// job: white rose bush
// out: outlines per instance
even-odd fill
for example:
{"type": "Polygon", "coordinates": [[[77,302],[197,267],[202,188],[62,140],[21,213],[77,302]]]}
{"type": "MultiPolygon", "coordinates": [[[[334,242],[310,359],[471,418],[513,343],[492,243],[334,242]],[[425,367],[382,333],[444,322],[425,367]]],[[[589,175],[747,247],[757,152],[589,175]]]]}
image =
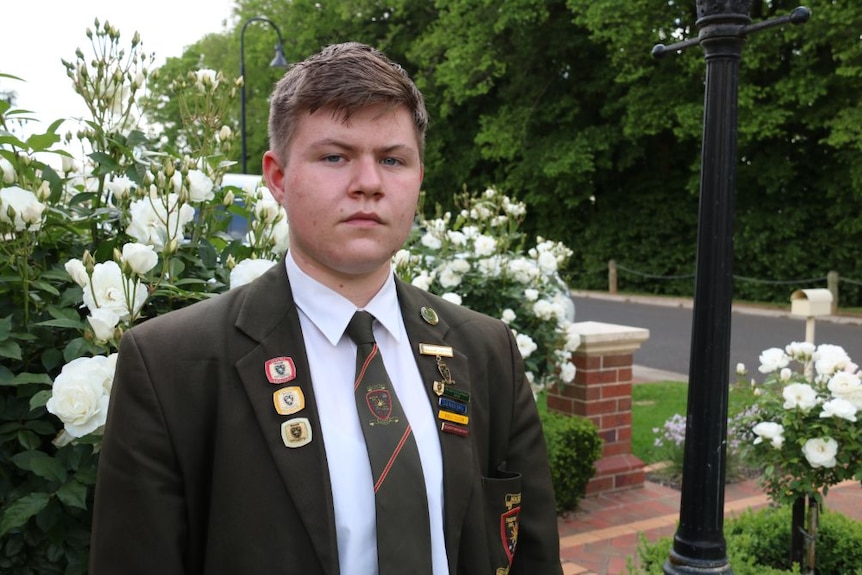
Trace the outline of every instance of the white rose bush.
{"type": "Polygon", "coordinates": [[[455,198],[459,213],[443,212],[434,219],[419,218],[409,243],[394,258],[397,273],[408,282],[464,306],[499,318],[510,326],[526,365],[527,375],[536,394],[547,386],[570,384],[575,377],[575,367],[571,360],[572,353],[580,344],[580,337],[573,325],[574,311],[567,287],[560,277],[559,271],[571,254],[571,250],[561,243],[538,238],[535,246],[526,249],[524,236],[518,229],[526,213],[526,206],[490,187],[480,194],[463,193],[455,198]]]}
{"type": "Polygon", "coordinates": [[[99,443],[104,430],[120,336],[134,324],[247,283],[277,261],[287,248],[287,222],[284,212],[264,187],[241,188],[221,184],[232,163],[227,158],[235,139],[225,113],[236,104],[236,84],[211,71],[194,71],[175,81],[175,93],[187,125],[182,142],[165,142],[139,125],[151,58],[144,55],[138,35],[124,48],[119,31],[108,23],[97,22],[87,34],[94,55],[78,50],[73,61],[62,61],[74,89],[84,100],[90,115],[75,134],[59,135],[63,120],[52,122],[44,133],[19,138],[15,130],[29,113],[0,98],[0,396],[0,573],[86,574],[91,502],[99,443]],[[247,224],[247,233],[232,230],[237,219],[247,224]],[[72,144],[80,146],[80,157],[72,157],[72,144]]]}
{"type": "Polygon", "coordinates": [[[862,479],[862,372],[841,347],[836,345],[794,342],[783,348],[772,348],[762,351],[758,370],[764,377],[762,383],[752,379],[749,385],[753,394],[751,425],[753,459],[763,466],[763,484],[770,498],[777,503],[791,503],[800,497],[810,497],[821,503],[830,486],[851,478],[862,479]]]}
{"type": "MultiPolygon", "coordinates": [[[[793,505],[790,533],[806,532],[805,538],[792,538],[790,556],[804,565],[804,572],[814,572],[816,565],[815,553],[820,513],[830,486],[851,479],[862,480],[862,427],[859,422],[862,415],[862,372],[841,346],[829,344],[815,345],[809,342],[793,342],[782,348],[770,348],[761,352],[759,371],[764,377],[762,383],[753,378],[747,386],[752,394],[752,408],[748,411],[751,436],[750,459],[762,467],[762,484],[769,498],[777,505],[793,505]]],[[[737,369],[741,379],[747,373],[741,364],[737,369]]]]}

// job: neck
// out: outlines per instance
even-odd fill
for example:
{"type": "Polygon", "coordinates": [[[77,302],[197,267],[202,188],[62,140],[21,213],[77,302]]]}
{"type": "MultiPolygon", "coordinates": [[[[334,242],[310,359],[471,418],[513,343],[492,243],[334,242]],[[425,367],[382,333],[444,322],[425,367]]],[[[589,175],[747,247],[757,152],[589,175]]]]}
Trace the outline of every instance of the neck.
{"type": "Polygon", "coordinates": [[[290,253],[291,256],[299,269],[313,279],[334,291],[352,303],[358,308],[364,308],[381,289],[389,277],[391,271],[389,263],[367,273],[338,273],[328,269],[324,269],[319,266],[295,253],[290,253]]]}

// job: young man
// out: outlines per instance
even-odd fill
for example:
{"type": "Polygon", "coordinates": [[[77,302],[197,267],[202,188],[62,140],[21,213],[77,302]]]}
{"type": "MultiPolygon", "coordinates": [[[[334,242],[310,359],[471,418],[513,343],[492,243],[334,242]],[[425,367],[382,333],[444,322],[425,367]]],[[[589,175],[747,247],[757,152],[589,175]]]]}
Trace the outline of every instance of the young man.
{"type": "Polygon", "coordinates": [[[556,575],[561,573],[555,506],[542,431],[513,336],[504,323],[447,302],[394,278],[389,260],[410,232],[423,176],[422,159],[427,118],[422,96],[401,68],[377,51],[355,42],[330,47],[291,68],[272,94],[269,149],[262,162],[266,184],[288,213],[290,248],[284,262],[248,286],[149,321],[129,331],[122,341],[98,475],[91,555],[91,574],[298,574],[556,575]],[[366,318],[367,336],[355,335],[359,317],[366,318]]]}

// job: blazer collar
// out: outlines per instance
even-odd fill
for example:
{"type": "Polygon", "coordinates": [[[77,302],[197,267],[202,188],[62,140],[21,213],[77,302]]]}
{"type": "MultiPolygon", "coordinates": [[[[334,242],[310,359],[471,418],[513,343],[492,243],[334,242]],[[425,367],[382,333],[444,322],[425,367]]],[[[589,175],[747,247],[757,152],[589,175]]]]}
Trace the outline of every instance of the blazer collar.
{"type": "MultiPolygon", "coordinates": [[[[438,432],[442,453],[443,468],[445,536],[450,572],[456,572],[461,531],[470,502],[477,467],[472,438],[444,432],[438,426],[438,432]]],[[[396,288],[405,326],[428,397],[436,414],[439,410],[439,398],[434,391],[434,381],[442,381],[437,356],[420,353],[420,343],[451,347],[447,339],[450,334],[450,325],[442,315],[428,315],[436,303],[425,292],[396,279],[396,288]]],[[[460,350],[452,348],[453,358],[440,358],[450,370],[454,388],[471,393],[469,358],[460,350]]]]}
{"type": "Polygon", "coordinates": [[[260,344],[235,364],[276,466],[312,541],[325,573],[338,574],[338,556],[334,512],[327,462],[312,384],[297,309],[293,302],[292,294],[284,265],[277,264],[249,285],[236,321],[237,328],[260,344]],[[277,413],[273,403],[273,392],[290,386],[298,387],[305,400],[305,407],[299,412],[286,416],[277,413]],[[306,417],[311,434],[311,442],[300,447],[287,447],[282,437],[282,423],[306,417]],[[291,380],[274,384],[269,381],[266,368],[267,362],[277,358],[289,358],[293,371],[291,380]]]}

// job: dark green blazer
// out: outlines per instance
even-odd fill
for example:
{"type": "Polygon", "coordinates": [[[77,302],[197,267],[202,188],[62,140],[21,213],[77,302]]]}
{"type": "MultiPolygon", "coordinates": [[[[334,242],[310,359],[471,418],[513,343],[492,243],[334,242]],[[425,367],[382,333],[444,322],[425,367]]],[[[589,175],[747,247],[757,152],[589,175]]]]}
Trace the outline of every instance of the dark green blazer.
{"type": "MultiPolygon", "coordinates": [[[[91,575],[314,575],[339,573],[334,513],[326,457],[315,405],[326,397],[314,397],[300,326],[284,265],[276,265],[256,281],[214,298],[147,321],[128,331],[122,339],[96,484],[90,567],[91,575]],[[302,412],[289,417],[277,414],[273,404],[274,385],[267,380],[264,365],[273,357],[292,357],[297,375],[289,384],[301,387],[307,404],[302,412]],[[281,422],[298,415],[309,418],[313,441],[299,448],[287,448],[281,436],[281,422]]],[[[451,346],[456,356],[446,360],[458,388],[470,392],[468,437],[440,432],[444,477],[445,538],[451,575],[503,575],[511,559],[510,575],[557,575],[561,573],[555,505],[542,430],[514,338],[505,324],[448,302],[398,280],[398,296],[409,338],[433,408],[438,409],[432,382],[441,379],[434,356],[418,354],[419,343],[451,346]],[[432,307],[440,319],[434,326],[422,319],[421,308],[432,307]]]]}

